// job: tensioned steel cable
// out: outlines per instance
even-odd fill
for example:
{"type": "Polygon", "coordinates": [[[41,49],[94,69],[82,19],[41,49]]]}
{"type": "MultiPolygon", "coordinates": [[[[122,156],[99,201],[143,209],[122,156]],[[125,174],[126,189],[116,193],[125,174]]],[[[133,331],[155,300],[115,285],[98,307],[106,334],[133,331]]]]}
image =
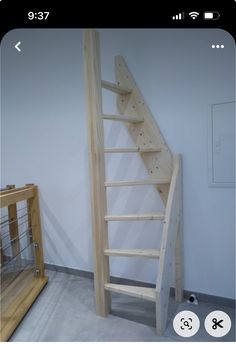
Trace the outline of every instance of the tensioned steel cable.
{"type": "Polygon", "coordinates": [[[20,219],[24,217],[29,214],[27,211],[26,213],[18,217],[14,220],[9,221],[8,219],[9,222],[4,224],[3,226],[2,224],[2,228],[6,227],[8,225],[16,222],[20,219]]]}
{"type": "MultiPolygon", "coordinates": [[[[27,206],[23,207],[19,209],[17,209],[17,212],[19,212],[27,208],[27,206]]],[[[9,221],[11,220],[9,219],[7,220],[2,221],[4,222],[0,222],[0,227],[3,223],[4,224],[9,221]]],[[[1,220],[6,217],[8,217],[8,214],[0,217],[1,220]]]]}
{"type": "Polygon", "coordinates": [[[7,267],[10,262],[12,262],[13,258],[14,259],[19,255],[26,249],[34,243],[30,243],[25,247],[16,255],[12,257],[11,258],[1,269],[1,272],[5,272],[3,271],[6,270],[7,267]]]}
{"type": "MultiPolygon", "coordinates": [[[[26,228],[28,229],[22,233],[19,235],[18,235],[12,239],[10,240],[10,244],[11,243],[17,240],[17,239],[19,240],[26,236],[27,231],[28,232],[30,233],[30,231],[32,228],[33,227],[28,227],[30,228],[26,228]]],[[[7,245],[9,246],[0,247],[3,251],[8,249],[8,248],[12,246],[12,244],[7,245]]],[[[32,237],[32,235],[29,235],[29,237],[32,237]]]]}
{"type": "MultiPolygon", "coordinates": [[[[0,234],[1,240],[3,240],[10,235],[10,233],[8,230],[7,232],[2,234],[1,236],[0,234]]],[[[20,227],[22,225],[27,223],[28,222],[28,218],[26,221],[19,223],[18,222],[18,227],[20,227]]]]}

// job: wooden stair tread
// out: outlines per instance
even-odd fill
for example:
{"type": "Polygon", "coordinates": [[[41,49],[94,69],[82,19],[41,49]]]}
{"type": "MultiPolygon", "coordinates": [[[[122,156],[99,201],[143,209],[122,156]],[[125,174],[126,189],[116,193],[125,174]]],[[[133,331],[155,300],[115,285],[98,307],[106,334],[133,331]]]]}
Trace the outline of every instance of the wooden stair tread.
{"type": "Polygon", "coordinates": [[[156,249],[107,249],[103,251],[106,256],[118,256],[137,257],[141,257],[157,259],[160,257],[160,251],[156,249]]]}
{"type": "Polygon", "coordinates": [[[105,290],[106,290],[123,294],[128,295],[147,300],[156,302],[156,293],[154,288],[143,287],[124,285],[118,284],[106,283],[105,286],[105,290]]]}
{"type": "Polygon", "coordinates": [[[103,114],[103,119],[109,120],[120,121],[135,123],[140,123],[144,122],[143,116],[142,118],[141,116],[127,115],[105,114],[103,114]]]}
{"type": "Polygon", "coordinates": [[[106,221],[126,221],[145,220],[164,220],[165,216],[165,213],[159,212],[161,213],[157,213],[139,214],[135,214],[117,215],[106,215],[105,218],[106,221]]]}
{"type": "Polygon", "coordinates": [[[114,181],[106,182],[103,184],[107,187],[111,187],[128,186],[145,185],[152,185],[165,184],[169,184],[170,182],[170,180],[168,179],[150,179],[146,180],[139,180],[121,181],[114,181]]]}
{"type": "Polygon", "coordinates": [[[130,148],[105,148],[104,151],[106,153],[129,153],[138,152],[142,153],[157,152],[161,152],[161,148],[155,147],[144,148],[138,147],[132,147],[130,148]]]}
{"type": "Polygon", "coordinates": [[[123,87],[115,83],[114,83],[107,81],[102,80],[101,82],[102,84],[102,88],[103,88],[116,93],[119,94],[124,95],[129,94],[133,91],[131,89],[123,87]]]}

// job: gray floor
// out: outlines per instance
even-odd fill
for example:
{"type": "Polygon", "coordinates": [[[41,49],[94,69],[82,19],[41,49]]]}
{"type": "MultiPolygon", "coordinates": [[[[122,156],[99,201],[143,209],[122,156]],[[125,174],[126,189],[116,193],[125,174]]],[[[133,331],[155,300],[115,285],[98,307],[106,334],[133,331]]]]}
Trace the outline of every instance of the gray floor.
{"type": "Polygon", "coordinates": [[[155,333],[155,306],[153,303],[130,297],[125,295],[115,294],[112,295],[112,313],[106,318],[96,316],[94,309],[94,299],[93,280],[63,273],[51,271],[46,271],[49,278],[49,282],[40,295],[10,339],[12,341],[184,341],[184,338],[180,337],[174,332],[172,324],[173,317],[181,310],[191,310],[199,316],[201,322],[201,326],[197,334],[185,341],[235,341],[234,309],[207,303],[202,303],[197,306],[184,302],[180,304],[176,304],[171,299],[169,310],[169,320],[167,329],[163,337],[158,337],[155,333]],[[227,336],[217,339],[212,337],[206,333],[203,323],[205,318],[208,313],[216,309],[226,311],[231,318],[233,326],[227,336]]]}

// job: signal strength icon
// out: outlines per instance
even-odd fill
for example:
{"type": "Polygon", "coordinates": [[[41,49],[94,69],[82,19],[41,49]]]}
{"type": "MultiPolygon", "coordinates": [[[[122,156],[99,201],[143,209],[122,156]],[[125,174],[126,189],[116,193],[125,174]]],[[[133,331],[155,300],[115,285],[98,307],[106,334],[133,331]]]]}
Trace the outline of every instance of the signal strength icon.
{"type": "Polygon", "coordinates": [[[179,14],[172,16],[172,20],[183,20],[184,18],[184,13],[179,13],[179,14]]]}
{"type": "Polygon", "coordinates": [[[192,12],[190,12],[189,15],[194,21],[199,15],[199,13],[194,11],[192,12]]]}

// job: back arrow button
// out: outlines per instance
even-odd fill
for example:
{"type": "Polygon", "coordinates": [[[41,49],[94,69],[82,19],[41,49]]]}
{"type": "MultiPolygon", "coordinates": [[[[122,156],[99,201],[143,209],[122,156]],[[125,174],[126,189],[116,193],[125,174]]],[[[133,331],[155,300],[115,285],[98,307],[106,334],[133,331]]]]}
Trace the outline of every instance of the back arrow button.
{"type": "Polygon", "coordinates": [[[19,47],[21,43],[21,41],[20,41],[14,46],[17,51],[20,52],[21,52],[21,49],[19,47]]]}

